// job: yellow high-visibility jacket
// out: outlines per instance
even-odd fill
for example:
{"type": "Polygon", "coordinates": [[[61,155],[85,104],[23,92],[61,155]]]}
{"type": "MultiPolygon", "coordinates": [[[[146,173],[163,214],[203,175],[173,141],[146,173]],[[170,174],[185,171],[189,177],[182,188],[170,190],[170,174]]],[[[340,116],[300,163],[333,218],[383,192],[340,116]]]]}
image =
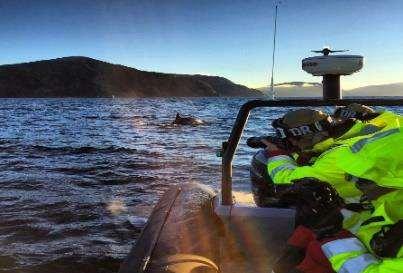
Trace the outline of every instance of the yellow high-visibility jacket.
{"type": "Polygon", "coordinates": [[[322,143],[332,143],[328,149],[321,154],[311,166],[298,166],[293,158],[285,154],[279,154],[269,157],[267,167],[268,173],[275,184],[290,184],[294,180],[309,177],[316,178],[329,183],[336,189],[342,198],[347,199],[356,197],[361,195],[351,180],[352,176],[368,179],[385,186],[393,187],[393,185],[403,183],[402,179],[403,175],[403,137],[398,120],[394,118],[395,121],[394,126],[388,125],[380,131],[372,134],[358,136],[342,140],[333,141],[328,139],[322,143]]]}
{"type": "Polygon", "coordinates": [[[384,111],[378,116],[373,119],[366,121],[355,120],[355,123],[347,132],[335,139],[331,138],[319,143],[314,146],[313,151],[318,152],[322,152],[326,150],[331,146],[343,141],[350,139],[356,139],[356,137],[360,137],[364,138],[376,133],[393,128],[400,127],[403,122],[403,116],[390,111],[384,111]]]}
{"type": "Polygon", "coordinates": [[[370,242],[374,235],[382,230],[383,228],[393,224],[403,219],[403,211],[401,208],[403,205],[403,190],[397,190],[384,195],[373,202],[375,210],[372,214],[361,226],[356,234],[357,238],[348,238],[339,240],[335,240],[322,245],[322,249],[325,255],[329,260],[334,270],[341,273],[392,273],[403,272],[403,248],[402,246],[395,257],[378,257],[373,251],[371,247],[370,242]]]}

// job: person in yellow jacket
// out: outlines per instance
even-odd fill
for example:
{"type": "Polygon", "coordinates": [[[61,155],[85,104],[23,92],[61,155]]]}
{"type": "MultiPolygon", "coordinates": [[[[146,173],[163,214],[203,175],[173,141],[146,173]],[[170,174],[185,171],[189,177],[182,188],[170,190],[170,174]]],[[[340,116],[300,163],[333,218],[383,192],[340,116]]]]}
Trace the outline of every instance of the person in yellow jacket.
{"type": "Polygon", "coordinates": [[[338,239],[327,242],[320,247],[329,261],[334,271],[342,273],[394,273],[403,272],[403,210],[400,209],[403,204],[403,189],[394,190],[390,192],[390,187],[389,192],[372,201],[374,208],[373,213],[361,225],[358,231],[355,233],[356,237],[338,239]]]}
{"type": "MultiPolygon", "coordinates": [[[[338,154],[341,146],[337,146],[333,148],[326,147],[326,151],[321,154],[311,166],[298,166],[294,158],[287,154],[287,151],[281,150],[275,145],[269,142],[265,142],[266,146],[266,156],[268,157],[267,170],[270,177],[274,184],[279,185],[283,185],[292,184],[292,181],[307,177],[311,177],[316,178],[322,181],[328,181],[337,191],[343,199],[353,198],[359,196],[360,192],[354,187],[354,183],[350,183],[345,174],[345,172],[337,167],[336,163],[339,158],[338,154]]],[[[330,116],[320,111],[305,109],[288,112],[284,117],[273,122],[273,126],[278,136],[286,141],[289,141],[293,146],[298,147],[299,151],[303,152],[307,150],[315,150],[319,146],[327,146],[330,141],[330,146],[334,143],[333,139],[338,137],[344,134],[351,129],[347,127],[336,135],[333,132],[333,121],[330,116]]]]}
{"type": "MultiPolygon", "coordinates": [[[[267,170],[271,179],[275,184],[280,185],[291,184],[293,180],[310,177],[329,182],[338,192],[343,199],[349,201],[349,198],[355,198],[361,195],[355,187],[352,179],[352,175],[360,177],[361,173],[351,172],[351,168],[346,165],[354,163],[356,167],[361,163],[367,164],[368,170],[364,178],[372,180],[370,176],[375,174],[380,175],[372,169],[369,162],[353,162],[358,158],[362,159],[369,152],[373,162],[377,156],[377,153],[382,154],[387,153],[378,150],[377,144],[382,141],[382,147],[386,147],[390,137],[393,137],[394,141],[399,141],[402,137],[399,127],[373,134],[358,136],[335,142],[334,139],[339,137],[352,129],[345,127],[344,132],[337,129],[332,118],[320,111],[308,109],[301,109],[287,113],[283,118],[276,120],[272,124],[276,131],[278,136],[285,139],[298,147],[301,151],[314,149],[319,146],[326,146],[329,141],[331,144],[327,149],[319,155],[313,164],[309,166],[298,166],[292,157],[272,143],[266,142],[267,147],[266,152],[268,157],[267,170]],[[351,148],[356,148],[360,145],[364,145],[361,149],[367,152],[354,153],[351,148]],[[370,144],[368,149],[365,144],[370,144]]],[[[394,146],[395,152],[394,158],[400,156],[398,147],[394,146]]],[[[386,171],[385,167],[378,170],[386,171]]],[[[388,152],[394,152],[389,149],[388,152]]]]}
{"type": "MultiPolygon", "coordinates": [[[[375,112],[372,108],[354,103],[344,107],[338,107],[332,116],[334,123],[331,127],[331,136],[313,146],[312,149],[300,149],[300,153],[295,153],[291,154],[298,166],[312,165],[320,154],[330,148],[330,147],[349,143],[347,140],[351,138],[351,142],[358,141],[357,137],[365,138],[389,128],[400,127],[401,116],[390,111],[375,112]]],[[[251,179],[253,195],[258,206],[271,206],[281,204],[281,202],[277,201],[273,203],[273,200],[277,200],[276,196],[276,192],[280,192],[288,186],[275,186],[267,173],[266,167],[268,158],[263,151],[258,151],[252,160],[251,167],[251,179]]]]}
{"type": "Polygon", "coordinates": [[[391,127],[400,126],[399,123],[403,122],[402,116],[391,111],[385,110],[377,111],[367,106],[356,103],[349,104],[351,105],[341,107],[337,107],[331,117],[340,121],[346,121],[351,119],[355,119],[361,121],[367,125],[372,125],[380,128],[384,128],[388,126],[393,126],[391,127]]]}
{"type": "MultiPolygon", "coordinates": [[[[401,170],[403,169],[401,157],[402,151],[403,135],[399,126],[385,126],[386,130],[380,130],[375,133],[363,136],[358,136],[335,142],[315,160],[312,166],[299,166],[277,147],[269,143],[267,151],[269,155],[268,171],[275,183],[292,183],[303,176],[308,177],[313,177],[330,182],[344,199],[347,195],[342,192],[340,173],[344,173],[346,183],[353,185],[365,182],[377,181],[386,188],[377,191],[385,195],[371,202],[375,209],[371,215],[367,210],[360,215],[364,221],[357,230],[350,230],[358,236],[327,241],[320,241],[317,245],[323,244],[322,249],[335,271],[346,273],[361,272],[366,273],[403,272],[402,241],[402,217],[399,212],[403,199],[400,189],[403,184],[401,170]],[[385,248],[385,242],[394,243],[385,248]],[[333,178],[327,173],[333,173],[333,178]],[[333,158],[333,165],[330,163],[333,158]],[[384,240],[385,236],[389,240],[384,240]],[[329,169],[324,168],[326,165],[329,169]]],[[[299,110],[290,113],[274,123],[274,127],[287,139],[295,145],[299,145],[301,150],[310,148],[329,139],[332,135],[331,126],[327,126],[323,122],[317,123],[320,118],[309,123],[309,117],[302,121],[309,110],[299,110]]],[[[315,116],[315,111],[310,110],[315,116]]]]}
{"type": "MultiPolygon", "coordinates": [[[[301,199],[306,201],[295,201],[300,205],[297,210],[310,213],[305,213],[308,218],[314,216],[313,225],[306,225],[298,226],[288,241],[288,247],[278,260],[274,267],[274,273],[331,273],[335,272],[344,273],[394,273],[403,272],[403,210],[400,209],[403,204],[403,190],[388,188],[370,181],[357,181],[357,186],[371,202],[373,206],[372,212],[361,225],[357,232],[351,233],[341,227],[336,212],[341,208],[331,199],[327,198],[322,189],[329,187],[326,182],[303,179],[290,188],[294,199],[301,199]],[[316,223],[322,223],[318,227],[316,223]],[[326,226],[332,228],[322,228],[326,226]]],[[[330,187],[327,192],[337,199],[337,195],[330,187]]]]}
{"type": "Polygon", "coordinates": [[[357,137],[366,137],[371,134],[373,134],[393,128],[398,127],[403,123],[403,116],[390,111],[385,110],[380,112],[376,112],[371,108],[367,106],[355,103],[353,103],[347,106],[337,107],[331,117],[338,123],[338,127],[341,128],[345,127],[349,128],[346,132],[336,138],[332,138],[315,146],[313,150],[317,152],[322,152],[339,141],[357,137]]]}

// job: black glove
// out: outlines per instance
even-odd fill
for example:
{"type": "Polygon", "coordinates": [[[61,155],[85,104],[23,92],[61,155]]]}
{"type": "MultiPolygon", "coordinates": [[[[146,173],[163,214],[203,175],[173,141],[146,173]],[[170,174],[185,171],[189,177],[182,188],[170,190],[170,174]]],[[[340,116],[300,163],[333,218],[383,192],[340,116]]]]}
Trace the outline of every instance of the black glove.
{"type": "Polygon", "coordinates": [[[262,148],[262,149],[266,148],[266,145],[261,141],[262,137],[251,137],[247,139],[247,145],[252,148],[262,148]]]}
{"type": "Polygon", "coordinates": [[[395,190],[395,189],[391,188],[387,188],[380,186],[374,182],[370,180],[359,178],[355,183],[356,188],[358,188],[363,194],[360,201],[362,202],[366,202],[374,200],[385,194],[395,190]]]}
{"type": "Polygon", "coordinates": [[[302,152],[298,153],[298,158],[297,156],[296,163],[300,166],[305,166],[312,165],[316,159],[320,154],[321,153],[316,152],[308,151],[306,152],[302,152]]]}
{"type": "Polygon", "coordinates": [[[343,205],[343,201],[331,185],[314,178],[306,178],[293,181],[294,184],[282,193],[281,194],[281,200],[292,206],[295,206],[297,211],[296,225],[303,225],[310,228],[316,232],[319,238],[330,236],[342,229],[342,225],[343,217],[340,212],[340,209],[343,205]]]}
{"type": "Polygon", "coordinates": [[[263,139],[269,142],[274,144],[279,148],[283,150],[287,151],[291,153],[295,151],[293,147],[290,143],[290,142],[285,139],[282,139],[275,136],[263,136],[259,137],[251,137],[247,139],[247,145],[252,148],[266,148],[266,146],[262,141],[263,139]]]}
{"type": "Polygon", "coordinates": [[[392,258],[396,257],[399,251],[403,244],[403,220],[397,221],[397,223],[383,227],[382,230],[375,234],[371,240],[370,245],[375,254],[381,257],[388,257],[392,258]]]}

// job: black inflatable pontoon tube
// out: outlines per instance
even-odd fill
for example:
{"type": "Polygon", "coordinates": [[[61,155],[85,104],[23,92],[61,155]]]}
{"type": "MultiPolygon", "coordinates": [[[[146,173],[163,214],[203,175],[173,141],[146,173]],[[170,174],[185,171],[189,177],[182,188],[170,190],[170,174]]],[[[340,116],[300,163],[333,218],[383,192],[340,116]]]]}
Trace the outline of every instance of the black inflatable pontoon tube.
{"type": "Polygon", "coordinates": [[[215,194],[212,190],[205,186],[194,183],[190,183],[179,186],[172,186],[163,196],[155,207],[146,225],[136,243],[123,263],[120,268],[119,273],[188,273],[195,272],[218,273],[219,248],[216,246],[219,239],[220,232],[222,232],[221,223],[215,215],[212,201],[215,194]]]}

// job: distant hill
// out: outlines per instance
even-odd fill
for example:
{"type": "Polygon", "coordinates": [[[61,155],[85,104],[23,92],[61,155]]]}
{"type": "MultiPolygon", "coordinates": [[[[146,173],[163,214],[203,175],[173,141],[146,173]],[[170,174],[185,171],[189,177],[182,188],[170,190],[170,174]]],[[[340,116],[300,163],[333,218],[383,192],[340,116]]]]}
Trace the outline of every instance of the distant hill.
{"type": "Polygon", "coordinates": [[[143,71],[120,65],[116,65],[86,57],[66,57],[55,59],[26,63],[0,66],[0,97],[122,97],[199,97],[250,96],[255,97],[263,95],[260,91],[236,84],[223,77],[198,75],[169,74],[143,71]]]}
{"type": "MultiPolygon", "coordinates": [[[[274,88],[277,97],[321,97],[322,95],[322,85],[319,83],[297,82],[287,82],[283,83],[275,84],[274,88]]],[[[260,90],[265,93],[267,93],[269,89],[268,87],[264,87],[262,88],[257,88],[260,90]]]]}
{"type": "Polygon", "coordinates": [[[395,83],[382,85],[374,85],[357,88],[345,91],[346,95],[351,96],[403,96],[403,82],[399,83],[395,83]]]}
{"type": "MultiPolygon", "coordinates": [[[[288,82],[284,83],[276,84],[274,88],[277,96],[280,97],[322,97],[322,84],[313,82],[288,82]]],[[[362,96],[403,96],[403,82],[401,83],[397,83],[381,85],[373,85],[347,90],[343,90],[343,97],[362,96]]],[[[268,87],[258,88],[258,89],[265,93],[267,93],[269,89],[268,87]]]]}

